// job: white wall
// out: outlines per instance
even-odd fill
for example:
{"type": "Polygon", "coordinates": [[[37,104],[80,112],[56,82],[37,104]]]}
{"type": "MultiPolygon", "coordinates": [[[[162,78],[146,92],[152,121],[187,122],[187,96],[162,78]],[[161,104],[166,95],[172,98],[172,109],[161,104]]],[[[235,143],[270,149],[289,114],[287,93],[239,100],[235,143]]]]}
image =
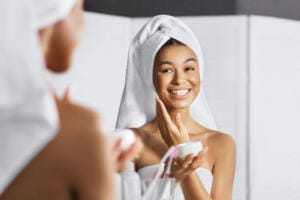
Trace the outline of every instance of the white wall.
{"type": "Polygon", "coordinates": [[[300,68],[300,22],[275,18],[261,17],[251,17],[250,62],[250,116],[249,121],[250,133],[250,163],[251,199],[256,200],[280,200],[285,199],[296,200],[300,199],[300,151],[299,147],[300,133],[300,68]]]}

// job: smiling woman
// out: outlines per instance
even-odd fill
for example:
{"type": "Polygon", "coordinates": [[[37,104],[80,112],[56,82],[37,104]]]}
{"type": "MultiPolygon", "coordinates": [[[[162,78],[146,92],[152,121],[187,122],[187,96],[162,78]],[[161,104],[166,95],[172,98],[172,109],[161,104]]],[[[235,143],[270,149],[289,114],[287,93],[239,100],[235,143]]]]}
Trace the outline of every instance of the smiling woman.
{"type": "Polygon", "coordinates": [[[198,200],[217,199],[228,200],[232,198],[233,180],[235,168],[235,143],[229,135],[217,131],[215,123],[205,98],[204,91],[201,81],[203,77],[203,55],[197,39],[189,28],[178,19],[170,16],[162,15],[153,18],[143,27],[133,40],[129,52],[126,81],[118,118],[117,128],[132,128],[144,143],[144,147],[139,156],[135,161],[135,165],[142,178],[146,180],[153,176],[152,172],[157,168],[162,157],[170,147],[191,141],[200,141],[205,147],[197,156],[189,155],[183,158],[176,158],[172,166],[171,176],[175,178],[181,187],[177,187],[175,194],[175,200],[192,199],[198,200]]]}
{"type": "Polygon", "coordinates": [[[188,47],[178,42],[174,39],[170,39],[160,50],[157,55],[155,59],[153,71],[153,82],[157,93],[165,104],[167,108],[171,107],[175,107],[179,109],[187,106],[191,104],[194,100],[198,94],[200,89],[200,80],[197,57],[192,50],[188,47]]]}

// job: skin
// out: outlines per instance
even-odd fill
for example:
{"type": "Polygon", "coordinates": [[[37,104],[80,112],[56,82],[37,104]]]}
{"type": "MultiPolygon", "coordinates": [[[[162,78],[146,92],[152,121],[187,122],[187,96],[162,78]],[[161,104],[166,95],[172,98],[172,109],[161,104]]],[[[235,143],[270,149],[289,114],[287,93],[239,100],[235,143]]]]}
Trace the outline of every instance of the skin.
{"type": "MultiPolygon", "coordinates": [[[[113,176],[115,172],[120,170],[126,165],[128,161],[133,159],[142,146],[139,140],[126,151],[122,153],[119,140],[113,147],[109,143],[107,134],[104,134],[101,116],[93,110],[74,103],[70,98],[68,89],[63,98],[59,98],[54,95],[59,116],[60,127],[58,132],[53,140],[49,142],[47,146],[34,158],[6,189],[0,198],[2,200],[49,200],[57,199],[55,200],[87,199],[91,200],[114,199],[113,182],[113,176]]],[[[41,41],[41,45],[44,55],[47,67],[49,69],[56,72],[63,72],[69,68],[75,47],[79,41],[83,30],[83,23],[82,0],[78,1],[68,16],[64,19],[54,24],[39,31],[41,41]]]]}
{"type": "Polygon", "coordinates": [[[134,129],[137,135],[141,137],[144,147],[139,156],[135,161],[137,168],[141,168],[150,165],[158,164],[163,155],[170,146],[192,141],[201,141],[206,148],[196,156],[189,155],[185,158],[181,159],[177,158],[173,163],[171,176],[175,177],[182,187],[185,199],[194,200],[210,199],[219,200],[228,200],[232,199],[232,194],[233,180],[235,168],[235,142],[229,135],[216,131],[208,129],[198,123],[190,116],[189,107],[199,93],[200,87],[200,78],[197,58],[193,51],[188,47],[183,45],[169,45],[161,49],[158,53],[154,62],[153,77],[153,81],[157,94],[156,100],[157,104],[157,108],[156,118],[152,121],[139,128],[134,129]],[[213,182],[211,191],[206,191],[200,179],[194,170],[200,167],[208,169],[213,175],[213,182]],[[180,96],[170,92],[178,89],[188,89],[188,93],[180,96]]]}

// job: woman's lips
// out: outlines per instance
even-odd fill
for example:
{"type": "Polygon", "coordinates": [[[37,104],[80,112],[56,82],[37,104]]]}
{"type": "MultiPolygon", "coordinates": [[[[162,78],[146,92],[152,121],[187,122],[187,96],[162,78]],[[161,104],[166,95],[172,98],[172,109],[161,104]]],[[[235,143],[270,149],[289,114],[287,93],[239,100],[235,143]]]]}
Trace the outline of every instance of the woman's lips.
{"type": "Polygon", "coordinates": [[[186,96],[190,91],[192,89],[171,89],[167,91],[172,94],[171,95],[177,98],[182,98],[186,97],[186,96]]]}

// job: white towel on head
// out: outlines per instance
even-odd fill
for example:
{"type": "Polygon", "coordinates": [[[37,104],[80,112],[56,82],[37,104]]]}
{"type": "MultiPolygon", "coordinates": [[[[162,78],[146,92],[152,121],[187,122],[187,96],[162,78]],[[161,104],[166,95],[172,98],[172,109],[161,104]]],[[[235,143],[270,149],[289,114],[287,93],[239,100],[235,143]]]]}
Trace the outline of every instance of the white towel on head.
{"type": "Polygon", "coordinates": [[[73,7],[74,3],[78,0],[32,0],[34,4],[35,16],[37,20],[36,27],[41,28],[54,23],[65,17],[70,11],[73,7]]]}
{"type": "Polygon", "coordinates": [[[28,0],[24,1],[16,0],[0,0],[0,92],[0,192],[0,196],[7,186],[16,176],[30,161],[53,137],[57,131],[58,118],[55,105],[53,98],[48,89],[46,78],[45,67],[40,45],[40,41],[38,35],[38,29],[63,18],[70,11],[76,0],[28,0]],[[56,16],[54,7],[59,9],[56,16]],[[65,2],[69,2],[68,6],[65,2]]]}
{"type": "MultiPolygon", "coordinates": [[[[183,43],[192,49],[198,58],[199,68],[201,81],[203,82],[203,68],[204,66],[202,50],[196,37],[193,33],[190,28],[185,25],[182,21],[174,17],[166,15],[159,15],[154,17],[144,25],[134,38],[131,44],[128,55],[125,85],[119,111],[116,128],[138,127],[145,124],[153,119],[156,114],[155,91],[152,79],[154,61],[156,54],[163,44],[171,38],[173,38],[183,43]]],[[[200,93],[191,106],[190,112],[193,118],[199,123],[208,128],[216,130],[216,125],[207,103],[204,90],[201,83],[200,93]]]]}

